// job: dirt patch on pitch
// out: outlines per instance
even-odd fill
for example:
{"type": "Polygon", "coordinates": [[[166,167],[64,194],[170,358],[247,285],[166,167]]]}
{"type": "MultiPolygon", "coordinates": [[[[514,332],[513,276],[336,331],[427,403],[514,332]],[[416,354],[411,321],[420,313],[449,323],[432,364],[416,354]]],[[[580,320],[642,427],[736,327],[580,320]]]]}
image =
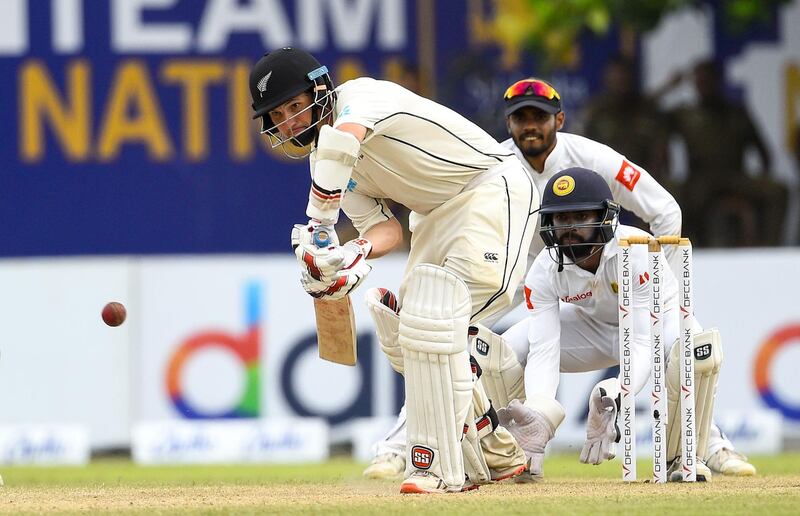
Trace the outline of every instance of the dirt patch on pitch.
{"type": "Polygon", "coordinates": [[[677,494],[686,503],[687,498],[721,503],[744,499],[759,503],[788,498],[800,503],[800,477],[785,477],[738,479],[723,478],[707,484],[681,484],[655,485],[641,482],[627,485],[615,480],[571,480],[557,479],[536,484],[517,485],[512,483],[484,486],[479,490],[464,494],[440,496],[400,496],[397,483],[389,482],[352,481],[318,484],[307,483],[239,486],[235,485],[202,485],[167,487],[96,486],[76,488],[34,487],[8,487],[0,489],[0,511],[11,513],[44,513],[51,512],[102,511],[145,513],[201,512],[310,513],[320,512],[357,514],[362,513],[399,514],[414,511],[449,513],[477,510],[513,512],[537,509],[543,512],[581,512],[592,509],[601,512],[618,507],[621,500],[625,500],[627,507],[649,511],[668,508],[664,504],[674,503],[677,494]]]}

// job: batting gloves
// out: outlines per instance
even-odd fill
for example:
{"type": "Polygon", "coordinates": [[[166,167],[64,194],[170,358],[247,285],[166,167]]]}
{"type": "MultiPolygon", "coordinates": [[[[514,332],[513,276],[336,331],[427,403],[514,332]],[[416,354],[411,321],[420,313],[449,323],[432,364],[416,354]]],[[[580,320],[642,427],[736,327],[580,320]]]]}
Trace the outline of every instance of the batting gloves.
{"type": "MultiPolygon", "coordinates": [[[[301,282],[307,293],[318,298],[338,299],[343,297],[362,283],[372,268],[365,260],[372,248],[372,244],[367,239],[359,238],[350,241],[341,246],[333,245],[323,248],[317,248],[314,244],[300,243],[295,249],[295,254],[303,268],[301,282]]],[[[305,233],[303,229],[298,229],[301,234],[305,233]]]]}

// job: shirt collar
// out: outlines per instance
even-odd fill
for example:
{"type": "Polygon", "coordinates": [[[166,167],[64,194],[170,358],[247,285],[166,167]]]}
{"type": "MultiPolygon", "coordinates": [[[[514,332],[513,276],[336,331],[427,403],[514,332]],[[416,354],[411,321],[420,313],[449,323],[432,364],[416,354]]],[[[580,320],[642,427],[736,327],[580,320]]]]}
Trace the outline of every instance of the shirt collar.
{"type": "Polygon", "coordinates": [[[602,253],[601,264],[606,262],[617,255],[619,247],[616,236],[616,234],[610,241],[605,244],[602,253]]]}
{"type": "Polygon", "coordinates": [[[547,174],[560,172],[560,168],[556,169],[561,161],[561,159],[565,151],[564,146],[561,142],[561,139],[558,138],[558,134],[556,134],[556,142],[554,148],[548,156],[545,161],[543,173],[547,174]]]}

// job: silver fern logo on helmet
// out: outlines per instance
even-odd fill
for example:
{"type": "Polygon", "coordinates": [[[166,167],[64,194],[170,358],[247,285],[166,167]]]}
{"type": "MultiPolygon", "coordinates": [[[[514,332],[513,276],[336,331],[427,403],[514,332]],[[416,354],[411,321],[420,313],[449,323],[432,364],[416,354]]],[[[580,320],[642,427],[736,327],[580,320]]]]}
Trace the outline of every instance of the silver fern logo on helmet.
{"type": "Polygon", "coordinates": [[[259,91],[262,97],[266,90],[267,83],[272,75],[272,71],[268,72],[265,76],[261,78],[257,84],[257,88],[259,91]]]}

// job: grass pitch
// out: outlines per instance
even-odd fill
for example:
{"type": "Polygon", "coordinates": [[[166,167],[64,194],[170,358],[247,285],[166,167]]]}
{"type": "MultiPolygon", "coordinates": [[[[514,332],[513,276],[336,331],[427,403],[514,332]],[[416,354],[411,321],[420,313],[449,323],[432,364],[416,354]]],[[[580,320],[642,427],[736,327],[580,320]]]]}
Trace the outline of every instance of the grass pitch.
{"type": "MultiPolygon", "coordinates": [[[[759,471],[758,476],[750,478],[715,477],[711,483],[654,485],[646,482],[621,483],[619,462],[614,462],[595,467],[579,464],[576,456],[550,456],[545,463],[546,480],[542,483],[517,485],[511,482],[482,486],[479,490],[461,494],[435,496],[399,495],[399,482],[365,480],[360,476],[364,465],[347,460],[333,460],[323,465],[287,466],[139,467],[126,460],[99,460],[84,468],[52,468],[8,467],[1,470],[6,484],[0,491],[0,511],[9,513],[82,512],[122,512],[136,514],[202,513],[207,514],[382,514],[607,514],[723,514],[800,514],[800,453],[753,459],[759,471]]],[[[640,477],[649,473],[649,464],[645,461],[638,464],[640,477]]]]}

